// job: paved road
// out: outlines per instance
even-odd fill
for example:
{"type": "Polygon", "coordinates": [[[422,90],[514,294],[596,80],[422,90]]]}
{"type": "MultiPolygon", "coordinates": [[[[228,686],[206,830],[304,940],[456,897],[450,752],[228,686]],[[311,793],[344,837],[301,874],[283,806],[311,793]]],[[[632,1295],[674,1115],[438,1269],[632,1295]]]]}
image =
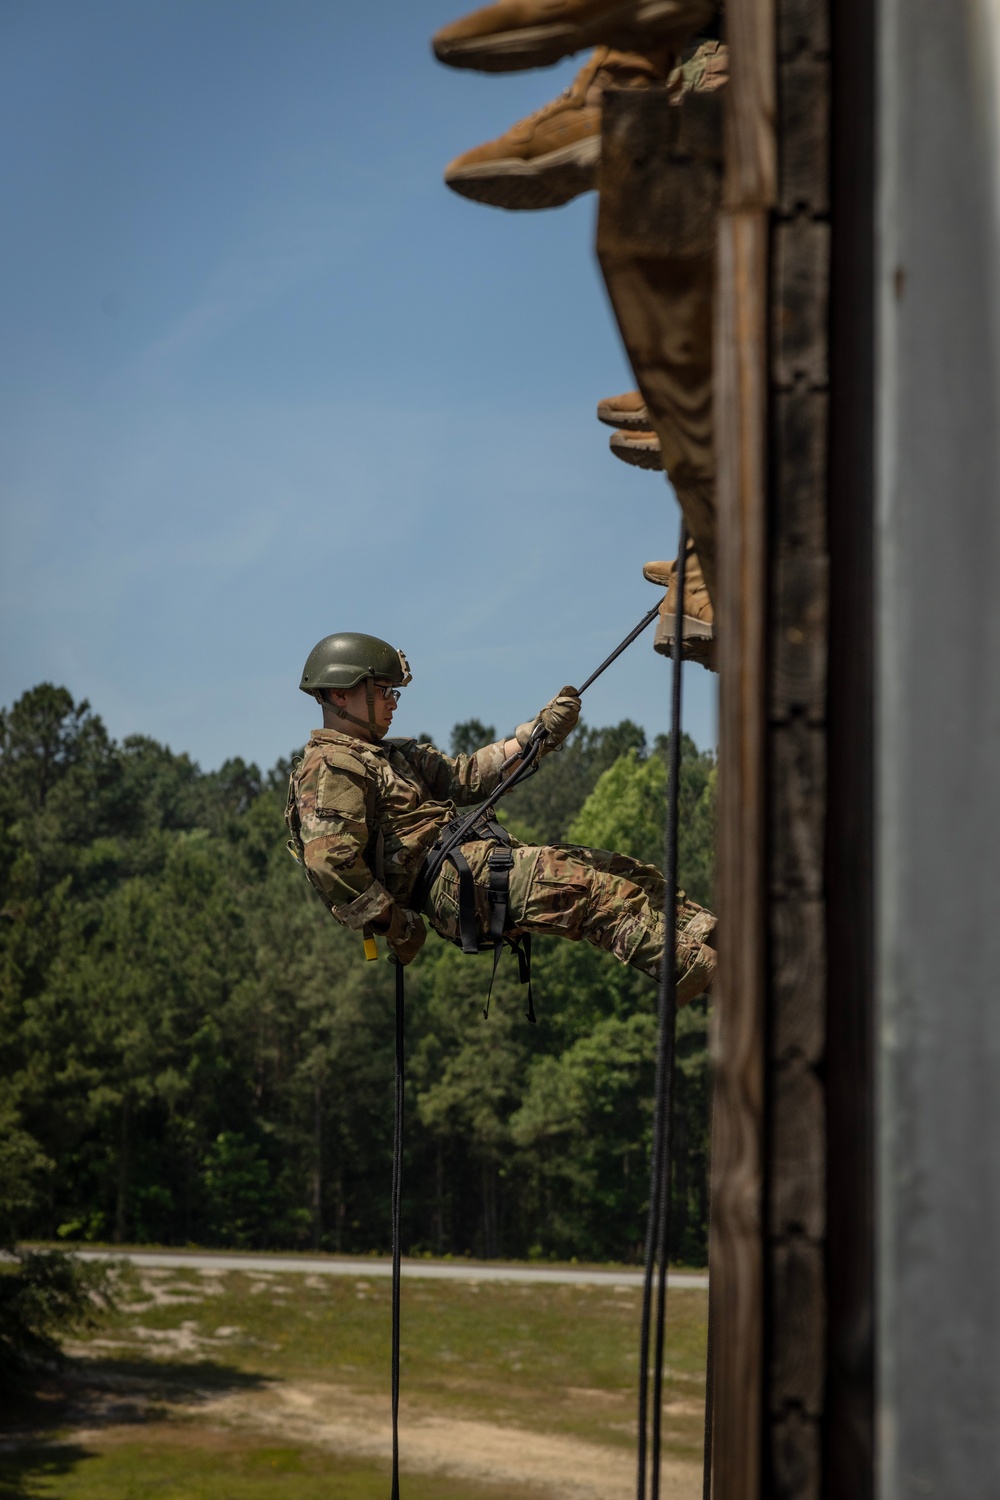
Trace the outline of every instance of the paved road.
{"type": "MultiPolygon", "coordinates": [[[[352,1276],[365,1279],[391,1276],[391,1260],[386,1257],[341,1257],[264,1255],[175,1251],[113,1250],[75,1250],[80,1259],[95,1260],[116,1256],[146,1267],[352,1276]]],[[[414,1279],[623,1286],[642,1286],[642,1271],[569,1267],[517,1266],[403,1259],[403,1276],[414,1279]]],[[[708,1275],[693,1273],[669,1273],[669,1287],[707,1289],[708,1275]]]]}

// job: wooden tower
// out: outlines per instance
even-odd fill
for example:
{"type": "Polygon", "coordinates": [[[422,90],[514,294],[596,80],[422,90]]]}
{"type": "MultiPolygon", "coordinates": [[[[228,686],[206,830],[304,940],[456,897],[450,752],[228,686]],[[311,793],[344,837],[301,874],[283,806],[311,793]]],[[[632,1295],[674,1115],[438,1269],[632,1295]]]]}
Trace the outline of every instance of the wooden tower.
{"type": "Polygon", "coordinates": [[[1000,557],[1000,11],[993,0],[951,6],[899,0],[726,0],[731,83],[719,96],[689,96],[678,110],[654,92],[606,94],[597,250],[618,323],[714,597],[720,656],[720,894],[723,972],[716,1003],[712,1251],[715,1413],[714,1500],[990,1497],[1000,1494],[1000,1094],[1000,925],[992,913],[1000,892],[1000,698],[993,621],[1000,557]]]}

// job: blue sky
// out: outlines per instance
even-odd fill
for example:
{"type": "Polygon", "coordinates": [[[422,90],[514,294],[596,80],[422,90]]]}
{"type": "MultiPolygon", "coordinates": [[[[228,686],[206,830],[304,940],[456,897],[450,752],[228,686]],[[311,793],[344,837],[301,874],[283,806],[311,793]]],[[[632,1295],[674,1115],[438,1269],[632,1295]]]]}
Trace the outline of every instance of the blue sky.
{"type": "MultiPolygon", "coordinates": [[[[363,629],[405,649],[415,672],[394,727],[445,741],[452,722],[474,716],[508,730],[566,682],[581,681],[656,599],[640,565],[675,553],[677,506],[662,477],[628,469],[609,454],[595,402],[633,385],[593,255],[594,195],[552,212],[508,214],[463,201],[440,183],[448,158],[496,134],[562,89],[582,62],[502,78],[444,69],[430,57],[428,35],[458,12],[419,0],[363,6],[315,0],[6,0],[0,14],[0,116],[4,275],[0,280],[1,703],[46,679],[89,699],[114,734],[147,733],[213,767],[235,753],[266,766],[304,740],[317,712],[295,686],[308,649],[332,629],[363,629]]],[[[667,727],[669,672],[649,632],[587,695],[585,717],[596,725],[632,716],[654,734],[667,727]]],[[[685,668],[686,725],[702,745],[715,743],[714,677],[685,668]]]]}

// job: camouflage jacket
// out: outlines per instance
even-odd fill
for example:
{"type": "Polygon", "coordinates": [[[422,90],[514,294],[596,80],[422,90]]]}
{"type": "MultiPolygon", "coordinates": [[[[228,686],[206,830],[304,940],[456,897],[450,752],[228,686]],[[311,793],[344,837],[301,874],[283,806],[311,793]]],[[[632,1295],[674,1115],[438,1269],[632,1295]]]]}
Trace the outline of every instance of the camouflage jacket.
{"type": "Polygon", "coordinates": [[[395,901],[405,907],[423,858],[456,807],[481,802],[498,784],[504,757],[503,741],[481,748],[472,754],[450,758],[430,745],[403,739],[387,739],[375,745],[330,729],[314,731],[301,759],[291,771],[286,814],[292,845],[338,921],[355,930],[390,917],[395,901]]]}

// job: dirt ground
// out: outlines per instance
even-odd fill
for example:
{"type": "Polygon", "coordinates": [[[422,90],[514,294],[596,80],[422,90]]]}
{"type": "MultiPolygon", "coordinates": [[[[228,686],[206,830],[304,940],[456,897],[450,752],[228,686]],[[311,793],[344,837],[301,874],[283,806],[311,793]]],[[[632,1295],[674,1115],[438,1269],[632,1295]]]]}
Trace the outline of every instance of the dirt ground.
{"type": "MultiPolygon", "coordinates": [[[[0,1498],[132,1500],[161,1491],[182,1500],[225,1493],[248,1500],[311,1493],[292,1487],[292,1477],[230,1476],[241,1455],[281,1449],[288,1462],[365,1471],[353,1489],[326,1472],[317,1495],[379,1496],[391,1454],[386,1357],[388,1289],[360,1278],[331,1285],[331,1278],[149,1270],[128,1277],[117,1312],[89,1335],[66,1345],[72,1365],[19,1423],[0,1422],[0,1456],[37,1452],[41,1467],[9,1489],[0,1475],[0,1498]],[[45,1466],[61,1452],[66,1466],[58,1482],[45,1466]]],[[[628,1289],[534,1288],[417,1283],[407,1289],[399,1454],[414,1495],[469,1500],[630,1500],[635,1491],[634,1381],[636,1294],[628,1289]]],[[[664,1414],[670,1447],[663,1463],[664,1492],[673,1500],[701,1500],[698,1451],[703,1400],[704,1293],[689,1291],[675,1295],[664,1414]]]]}
{"type": "MultiPolygon", "coordinates": [[[[326,1383],[274,1380],[257,1389],[225,1392],[192,1392],[186,1401],[149,1399],[122,1389],[95,1405],[88,1424],[63,1429],[63,1441],[97,1447],[136,1437],[135,1423],[146,1415],[175,1425],[174,1442],[198,1441],[195,1433],[178,1430],[195,1416],[199,1429],[241,1429],[257,1437],[325,1450],[346,1456],[388,1461],[391,1450],[384,1400],[326,1383]]],[[[405,1472],[433,1474],[537,1494],[549,1500],[630,1500],[635,1492],[634,1460],[628,1451],[557,1434],[543,1434],[482,1421],[451,1419],[421,1411],[417,1403],[401,1403],[401,1466],[405,1472]]],[[[668,1459],[663,1468],[664,1486],[672,1500],[701,1500],[701,1475],[698,1466],[668,1459]]]]}

